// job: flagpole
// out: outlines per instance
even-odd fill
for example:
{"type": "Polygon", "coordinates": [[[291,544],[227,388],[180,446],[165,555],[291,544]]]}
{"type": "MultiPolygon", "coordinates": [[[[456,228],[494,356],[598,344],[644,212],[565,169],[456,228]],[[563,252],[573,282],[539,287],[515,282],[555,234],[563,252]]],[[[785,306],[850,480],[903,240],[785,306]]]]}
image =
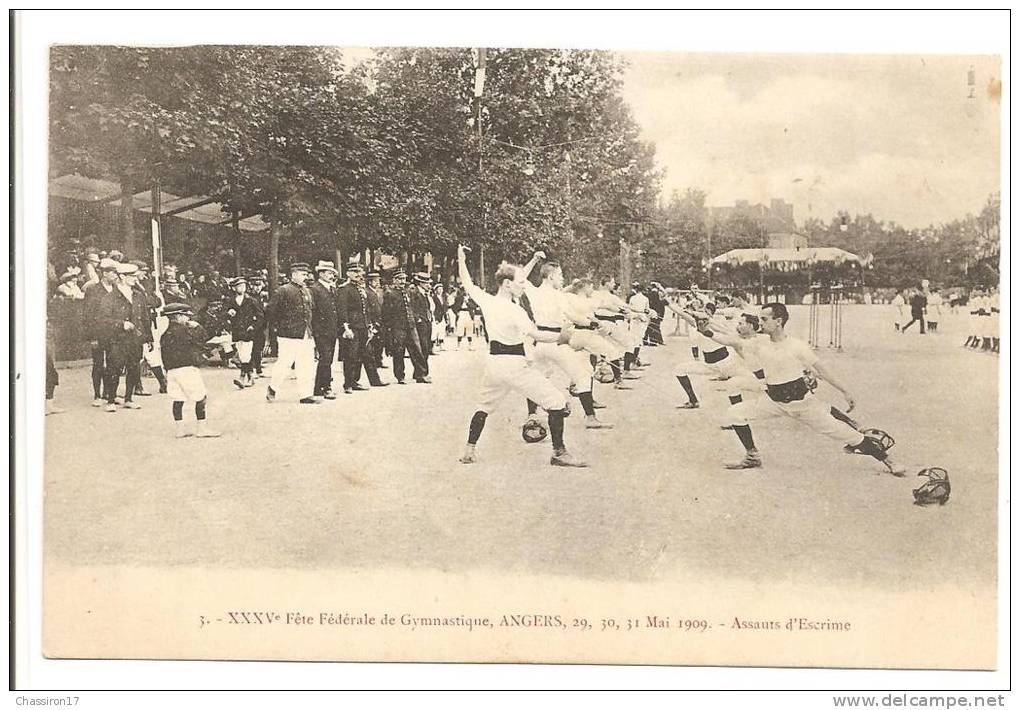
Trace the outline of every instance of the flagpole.
{"type": "Polygon", "coordinates": [[[160,291],[160,281],[162,274],[162,267],[163,263],[161,239],[161,187],[157,178],[151,189],[151,235],[153,255],[153,265],[152,272],[155,291],[160,291]]]}
{"type": "MultiPolygon", "coordinates": [[[[478,159],[479,189],[482,185],[483,163],[483,150],[482,143],[483,139],[482,120],[482,99],[484,88],[486,65],[486,48],[477,48],[477,61],[474,90],[476,114],[475,121],[478,140],[478,159]]],[[[478,280],[480,288],[486,289],[485,250],[484,240],[487,235],[487,209],[483,198],[482,204],[483,210],[483,231],[479,245],[479,267],[478,280]]]]}

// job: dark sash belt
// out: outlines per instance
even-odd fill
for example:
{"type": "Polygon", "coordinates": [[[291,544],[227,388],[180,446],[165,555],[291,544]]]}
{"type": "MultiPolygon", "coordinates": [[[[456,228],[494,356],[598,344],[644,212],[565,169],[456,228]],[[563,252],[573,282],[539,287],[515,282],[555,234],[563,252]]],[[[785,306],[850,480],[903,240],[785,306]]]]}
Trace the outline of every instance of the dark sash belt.
{"type": "Polygon", "coordinates": [[[490,341],[490,355],[515,355],[524,356],[525,354],[523,343],[521,343],[510,345],[506,345],[497,341],[490,341]]]}
{"type": "Polygon", "coordinates": [[[705,363],[709,364],[713,364],[724,360],[729,355],[727,348],[723,347],[710,352],[704,352],[703,354],[705,363]]]}
{"type": "Polygon", "coordinates": [[[789,382],[778,384],[767,384],[767,395],[774,401],[780,403],[789,403],[795,401],[803,400],[807,395],[809,391],[806,382],[801,378],[789,382]]]}

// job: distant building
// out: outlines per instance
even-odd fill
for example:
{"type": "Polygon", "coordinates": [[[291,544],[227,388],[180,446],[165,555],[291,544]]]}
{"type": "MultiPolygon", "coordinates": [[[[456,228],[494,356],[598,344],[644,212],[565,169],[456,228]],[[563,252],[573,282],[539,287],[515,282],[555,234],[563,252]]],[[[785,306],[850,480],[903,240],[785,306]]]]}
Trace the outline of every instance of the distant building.
{"type": "Polygon", "coordinates": [[[769,233],[788,233],[796,231],[793,205],[780,198],[770,200],[769,205],[760,204],[752,204],[746,200],[738,200],[731,206],[708,207],[710,214],[714,222],[723,222],[735,217],[747,217],[757,222],[769,233]]]}

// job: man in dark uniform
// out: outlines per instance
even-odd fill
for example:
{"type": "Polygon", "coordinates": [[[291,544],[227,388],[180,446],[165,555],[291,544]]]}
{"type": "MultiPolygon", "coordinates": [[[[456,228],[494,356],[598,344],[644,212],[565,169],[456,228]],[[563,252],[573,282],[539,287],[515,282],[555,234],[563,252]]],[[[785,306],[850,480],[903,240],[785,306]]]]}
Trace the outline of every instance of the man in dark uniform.
{"type": "Polygon", "coordinates": [[[344,394],[367,389],[358,382],[363,365],[368,377],[370,385],[374,387],[386,386],[380,379],[370,349],[370,341],[375,335],[371,313],[381,309],[375,302],[377,296],[366,288],[363,268],[359,265],[350,265],[346,271],[351,282],[338,291],[338,318],[341,324],[341,334],[344,364],[344,394]]]}
{"type": "Polygon", "coordinates": [[[234,279],[230,282],[235,294],[226,303],[226,328],[229,332],[235,347],[240,365],[240,376],[232,382],[240,389],[253,386],[252,363],[256,330],[264,318],[261,304],[247,293],[248,283],[246,278],[242,276],[234,279]]]}
{"type": "Polygon", "coordinates": [[[264,278],[257,273],[249,278],[249,294],[259,306],[262,316],[256,324],[252,342],[252,357],[251,361],[254,379],[263,377],[262,364],[262,358],[266,346],[267,332],[265,314],[268,308],[268,294],[265,288],[264,278]]]}
{"type": "Polygon", "coordinates": [[[106,370],[110,355],[111,341],[109,333],[99,326],[98,318],[101,303],[104,297],[117,288],[119,280],[117,273],[117,263],[108,258],[100,261],[98,265],[99,281],[87,284],[84,290],[83,311],[83,331],[90,344],[92,357],[92,369],[91,373],[94,396],[93,407],[102,407],[107,398],[104,387],[106,370]]]}
{"type": "Polygon", "coordinates": [[[405,384],[404,352],[407,351],[413,366],[413,376],[416,382],[430,383],[427,362],[423,353],[415,324],[411,293],[407,286],[406,273],[399,269],[393,275],[391,288],[386,291],[383,304],[382,315],[383,323],[388,335],[390,352],[393,362],[393,372],[398,384],[405,384]]]}
{"type": "Polygon", "coordinates": [[[922,290],[914,288],[909,300],[911,311],[911,321],[902,327],[900,332],[905,333],[914,322],[920,323],[920,335],[926,335],[926,325],[924,316],[927,306],[927,299],[922,290]]]}
{"type": "Polygon", "coordinates": [[[433,319],[432,315],[433,305],[431,295],[431,280],[427,273],[416,273],[413,278],[414,283],[411,289],[412,307],[417,335],[426,364],[432,352],[432,325],[433,319]]]}
{"type": "Polygon", "coordinates": [[[97,326],[109,341],[109,352],[104,382],[106,401],[105,412],[116,412],[116,395],[121,374],[125,375],[125,394],[123,407],[127,409],[141,409],[140,405],[133,401],[136,386],[140,378],[140,365],[144,344],[152,341],[152,334],[148,312],[148,303],[140,292],[134,289],[138,267],[131,264],[120,264],[116,267],[120,280],[112,290],[102,294],[97,316],[97,326]]]}
{"type": "Polygon", "coordinates": [[[367,275],[368,288],[377,298],[372,302],[376,307],[370,315],[376,326],[376,335],[371,341],[370,349],[377,369],[387,369],[382,359],[388,340],[388,334],[382,320],[382,308],[385,296],[385,292],[381,283],[381,274],[377,271],[370,271],[367,275]]]}
{"type": "Polygon", "coordinates": [[[316,351],[318,359],[315,380],[315,394],[331,400],[337,398],[332,388],[332,365],[336,352],[339,325],[338,316],[338,297],[335,282],[338,273],[332,261],[320,261],[316,267],[317,280],[311,287],[313,302],[313,329],[315,333],[316,351]]]}

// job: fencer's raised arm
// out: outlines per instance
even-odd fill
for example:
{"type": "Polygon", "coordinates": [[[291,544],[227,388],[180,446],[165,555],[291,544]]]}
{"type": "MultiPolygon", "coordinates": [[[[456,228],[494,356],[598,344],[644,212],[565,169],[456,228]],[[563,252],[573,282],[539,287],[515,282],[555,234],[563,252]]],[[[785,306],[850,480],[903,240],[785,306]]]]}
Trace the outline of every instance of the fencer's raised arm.
{"type": "MultiPolygon", "coordinates": [[[[475,294],[480,290],[478,286],[476,286],[471,278],[466,262],[466,254],[464,245],[458,245],[458,276],[465,292],[474,298],[475,294]]],[[[479,300],[475,298],[476,303],[479,300]]]]}
{"type": "Polygon", "coordinates": [[[546,258],[546,253],[540,250],[535,252],[531,260],[525,265],[522,268],[525,278],[528,278],[535,267],[538,263],[546,258]]]}

